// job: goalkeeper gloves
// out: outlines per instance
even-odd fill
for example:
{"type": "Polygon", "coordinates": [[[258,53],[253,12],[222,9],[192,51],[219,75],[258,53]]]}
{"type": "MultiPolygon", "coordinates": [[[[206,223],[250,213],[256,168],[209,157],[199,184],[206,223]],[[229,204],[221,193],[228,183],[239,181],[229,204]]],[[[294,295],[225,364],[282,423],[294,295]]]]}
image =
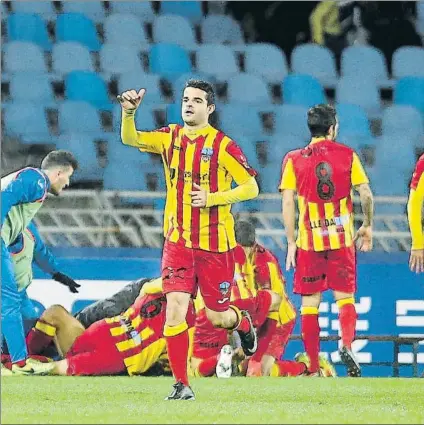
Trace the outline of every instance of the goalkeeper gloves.
{"type": "Polygon", "coordinates": [[[56,273],[52,275],[52,276],[54,280],[68,287],[71,293],[78,293],[78,289],[81,285],[77,283],[71,278],[64,274],[59,272],[56,273]]]}

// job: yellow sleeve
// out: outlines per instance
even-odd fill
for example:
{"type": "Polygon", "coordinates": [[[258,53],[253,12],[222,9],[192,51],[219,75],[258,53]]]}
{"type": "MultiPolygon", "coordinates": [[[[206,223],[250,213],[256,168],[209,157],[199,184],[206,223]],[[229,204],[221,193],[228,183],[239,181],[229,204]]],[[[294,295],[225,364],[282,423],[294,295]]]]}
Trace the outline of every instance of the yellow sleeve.
{"type": "Polygon", "coordinates": [[[219,155],[219,161],[220,165],[224,167],[233,178],[237,185],[241,185],[249,181],[252,177],[256,176],[257,172],[253,168],[248,165],[247,159],[239,146],[233,141],[229,139],[229,143],[225,145],[226,144],[222,143],[225,148],[220,150],[219,155]]]}
{"type": "Polygon", "coordinates": [[[134,111],[127,111],[123,110],[122,115],[121,136],[122,142],[126,145],[139,148],[143,152],[147,152],[159,154],[162,154],[166,138],[171,130],[169,127],[153,131],[137,131],[135,126],[134,111]]]}
{"type": "Polygon", "coordinates": [[[416,189],[411,188],[408,203],[408,218],[409,224],[412,240],[412,249],[424,249],[424,234],[422,224],[422,210],[424,203],[424,174],[422,174],[417,185],[416,189]]]}
{"type": "Polygon", "coordinates": [[[353,154],[353,159],[351,171],[351,182],[352,186],[356,186],[362,184],[368,184],[369,180],[361,163],[356,153],[353,154]]]}
{"type": "Polygon", "coordinates": [[[324,21],[326,16],[334,5],[334,1],[321,1],[316,7],[313,11],[310,17],[310,22],[312,39],[314,43],[317,43],[323,45],[324,43],[324,21]]]}
{"type": "Polygon", "coordinates": [[[288,189],[286,190],[292,190],[296,191],[297,189],[297,185],[296,176],[294,171],[293,162],[291,158],[286,157],[283,162],[282,175],[280,184],[279,189],[281,191],[288,189]]]}
{"type": "Polygon", "coordinates": [[[143,286],[140,291],[140,295],[142,296],[148,294],[156,294],[162,292],[162,280],[161,278],[157,278],[148,282],[146,282],[143,286]]]}
{"type": "Polygon", "coordinates": [[[241,184],[235,188],[227,191],[222,192],[208,193],[207,198],[206,206],[207,208],[220,205],[226,205],[244,201],[252,199],[258,196],[259,190],[257,183],[254,177],[249,176],[249,180],[241,184]]]}

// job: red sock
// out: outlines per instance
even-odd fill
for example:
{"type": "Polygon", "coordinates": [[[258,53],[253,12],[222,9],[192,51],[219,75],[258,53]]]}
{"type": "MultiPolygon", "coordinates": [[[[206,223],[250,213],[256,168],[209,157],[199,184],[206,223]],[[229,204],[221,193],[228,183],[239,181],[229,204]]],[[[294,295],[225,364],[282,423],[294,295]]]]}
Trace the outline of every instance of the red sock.
{"type": "Polygon", "coordinates": [[[318,321],[318,309],[316,309],[316,313],[306,314],[302,314],[301,319],[302,338],[304,344],[305,350],[310,360],[310,365],[309,372],[314,373],[319,370],[319,354],[320,342],[319,335],[320,329],[318,321]]]}
{"type": "Polygon", "coordinates": [[[298,376],[305,372],[306,370],[306,366],[304,363],[293,361],[276,361],[275,363],[278,367],[279,372],[279,376],[298,376]]]}
{"type": "Polygon", "coordinates": [[[343,345],[350,349],[355,336],[356,323],[357,319],[357,315],[355,305],[351,303],[348,303],[339,308],[339,319],[341,330],[342,337],[342,341],[343,345]]]}
{"type": "Polygon", "coordinates": [[[189,346],[188,324],[185,322],[176,326],[169,326],[165,325],[164,330],[164,335],[166,338],[168,358],[171,369],[175,378],[176,382],[182,382],[184,385],[189,386],[187,369],[187,365],[189,346]]]}
{"type": "Polygon", "coordinates": [[[272,302],[272,298],[271,293],[267,291],[262,290],[257,292],[257,299],[258,307],[257,311],[255,315],[255,321],[254,325],[259,328],[264,324],[267,318],[272,302]]]}
{"type": "Polygon", "coordinates": [[[212,376],[215,372],[218,360],[218,355],[216,355],[205,359],[199,364],[198,368],[197,368],[200,375],[204,377],[212,376]]]}
{"type": "Polygon", "coordinates": [[[52,341],[54,337],[46,334],[45,333],[34,328],[32,328],[26,338],[26,342],[29,355],[41,353],[43,349],[47,347],[52,341]]]}
{"type": "Polygon", "coordinates": [[[276,321],[268,318],[263,325],[260,330],[258,337],[259,341],[257,350],[253,356],[252,355],[252,360],[259,362],[261,361],[263,356],[268,348],[269,345],[275,333],[277,325],[276,321]]]}

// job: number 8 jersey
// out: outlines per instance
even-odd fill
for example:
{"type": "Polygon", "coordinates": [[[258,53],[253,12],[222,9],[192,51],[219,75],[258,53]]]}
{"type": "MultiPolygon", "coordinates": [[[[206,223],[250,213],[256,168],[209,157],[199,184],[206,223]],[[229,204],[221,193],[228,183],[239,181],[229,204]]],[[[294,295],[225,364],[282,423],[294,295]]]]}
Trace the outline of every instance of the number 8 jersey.
{"type": "Polygon", "coordinates": [[[313,138],[311,143],[305,148],[292,151],[287,154],[283,160],[281,180],[279,190],[293,190],[297,192],[299,215],[297,246],[306,251],[319,251],[334,250],[353,245],[354,229],[352,193],[353,186],[370,183],[361,163],[353,149],[340,143],[322,138],[313,138]]]}

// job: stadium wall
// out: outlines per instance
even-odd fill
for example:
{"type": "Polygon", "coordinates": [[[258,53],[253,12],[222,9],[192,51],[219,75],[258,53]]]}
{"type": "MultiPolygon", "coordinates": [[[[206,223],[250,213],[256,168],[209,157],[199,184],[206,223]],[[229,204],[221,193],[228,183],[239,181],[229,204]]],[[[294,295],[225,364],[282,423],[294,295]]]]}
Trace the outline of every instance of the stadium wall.
{"type": "MultiPolygon", "coordinates": [[[[358,316],[357,333],[363,335],[424,335],[424,288],[422,276],[412,274],[408,268],[408,254],[404,253],[390,254],[377,253],[358,256],[358,292],[356,297],[358,316]]],[[[129,281],[142,277],[158,277],[160,272],[160,250],[150,249],[68,249],[56,249],[63,270],[74,278],[83,282],[79,294],[72,294],[63,286],[53,281],[39,270],[35,269],[35,281],[28,291],[30,296],[41,310],[53,304],[61,304],[73,312],[98,299],[112,295],[129,281]]],[[[356,341],[354,348],[358,353],[358,360],[364,364],[374,362],[393,361],[393,342],[382,342],[356,341]]],[[[324,295],[320,310],[320,323],[323,335],[337,335],[339,325],[336,306],[329,293],[324,295]]],[[[388,366],[366,366],[363,375],[374,376],[392,376],[392,368],[388,366]]],[[[324,342],[321,350],[329,355],[336,364],[338,363],[337,342],[324,342]]],[[[291,341],[285,354],[285,358],[292,358],[296,352],[303,350],[299,341],[291,341]]],[[[412,363],[411,347],[403,347],[399,356],[398,361],[408,364],[412,363]]],[[[424,373],[424,342],[418,356],[419,372],[424,373]]],[[[411,376],[412,368],[406,365],[400,368],[400,376],[411,376]]],[[[291,294],[292,273],[287,273],[287,291],[291,294]]],[[[284,252],[277,252],[282,264],[284,264],[284,252]]],[[[291,295],[295,304],[299,308],[299,297],[291,295]]],[[[300,334],[298,322],[294,334],[300,334]]],[[[344,369],[338,367],[340,374],[344,369]]]]}

